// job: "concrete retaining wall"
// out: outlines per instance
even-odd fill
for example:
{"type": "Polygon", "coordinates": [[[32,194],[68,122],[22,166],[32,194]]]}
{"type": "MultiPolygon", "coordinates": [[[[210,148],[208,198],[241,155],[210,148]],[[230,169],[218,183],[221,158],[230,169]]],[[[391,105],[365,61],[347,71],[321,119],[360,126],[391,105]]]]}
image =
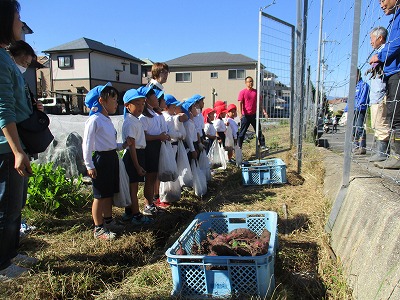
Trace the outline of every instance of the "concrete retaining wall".
{"type": "MultiPolygon", "coordinates": [[[[331,237],[331,244],[332,248],[342,264],[344,272],[353,291],[354,299],[362,300],[385,299],[400,300],[400,186],[379,177],[374,177],[354,164],[352,166],[350,182],[337,218],[332,228],[331,237]]],[[[325,155],[325,164],[326,170],[324,188],[326,196],[334,203],[341,188],[343,157],[324,149],[320,149],[325,155]]]]}

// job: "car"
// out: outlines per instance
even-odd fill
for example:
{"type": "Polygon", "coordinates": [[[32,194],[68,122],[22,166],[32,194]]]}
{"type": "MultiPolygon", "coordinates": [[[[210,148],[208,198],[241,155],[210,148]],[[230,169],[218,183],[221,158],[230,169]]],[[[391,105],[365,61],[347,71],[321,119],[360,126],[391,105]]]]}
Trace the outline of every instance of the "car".
{"type": "Polygon", "coordinates": [[[44,107],[44,112],[50,114],[62,114],[66,113],[65,100],[64,98],[60,97],[50,97],[46,98],[39,98],[38,101],[41,101],[44,107]]]}

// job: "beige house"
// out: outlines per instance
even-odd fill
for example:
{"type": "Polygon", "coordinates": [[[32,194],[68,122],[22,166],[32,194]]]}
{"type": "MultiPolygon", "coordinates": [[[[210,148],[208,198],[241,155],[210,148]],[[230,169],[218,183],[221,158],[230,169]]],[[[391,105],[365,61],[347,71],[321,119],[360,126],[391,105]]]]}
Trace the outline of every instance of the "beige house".
{"type": "Polygon", "coordinates": [[[233,103],[237,105],[239,91],[245,88],[245,77],[250,76],[256,79],[257,65],[257,61],[241,54],[231,54],[227,52],[206,52],[202,53],[193,53],[167,61],[170,72],[168,80],[164,85],[166,93],[172,94],[179,100],[183,100],[195,94],[200,94],[205,96],[205,107],[212,107],[216,100],[222,100],[227,102],[227,104],[233,103]]]}
{"type": "Polygon", "coordinates": [[[120,103],[122,106],[122,95],[129,89],[139,87],[142,83],[142,72],[141,67],[143,61],[121,50],[87,38],[82,38],[44,51],[49,57],[50,69],[49,90],[44,92],[49,96],[60,96],[65,99],[67,107],[67,111],[80,112],[86,111],[84,104],[84,97],[87,92],[95,86],[109,82],[120,92],[120,103]]]}

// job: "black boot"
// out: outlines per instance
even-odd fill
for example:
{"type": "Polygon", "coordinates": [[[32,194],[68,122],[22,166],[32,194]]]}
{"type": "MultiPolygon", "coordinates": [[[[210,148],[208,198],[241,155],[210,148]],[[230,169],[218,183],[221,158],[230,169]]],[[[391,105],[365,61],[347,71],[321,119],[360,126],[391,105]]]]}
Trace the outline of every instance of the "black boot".
{"type": "Polygon", "coordinates": [[[388,141],[382,141],[378,140],[377,143],[377,152],[367,160],[370,162],[377,162],[386,160],[388,156],[388,141]]]}
{"type": "Polygon", "coordinates": [[[393,143],[390,146],[390,150],[391,154],[389,158],[387,160],[380,162],[375,162],[375,166],[382,169],[396,169],[396,170],[400,169],[400,137],[399,135],[395,135],[395,139],[393,143]]]}

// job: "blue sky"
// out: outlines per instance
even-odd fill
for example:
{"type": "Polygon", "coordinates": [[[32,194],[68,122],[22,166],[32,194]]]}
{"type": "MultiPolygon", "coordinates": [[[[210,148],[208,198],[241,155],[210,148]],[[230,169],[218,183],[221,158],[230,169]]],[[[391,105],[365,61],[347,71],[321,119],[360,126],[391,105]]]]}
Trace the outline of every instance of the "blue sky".
{"type": "MultiPolygon", "coordinates": [[[[42,0],[38,1],[26,0],[19,0],[22,7],[21,17],[33,29],[34,34],[28,37],[27,41],[39,52],[82,37],[90,38],[111,46],[115,46],[133,55],[141,58],[146,57],[156,61],[163,61],[175,58],[192,52],[226,51],[232,53],[240,53],[257,59],[258,17],[258,10],[267,2],[257,0],[243,1],[221,0],[184,1],[170,0],[137,1],[121,0],[117,1],[71,0],[42,0]]],[[[295,22],[296,12],[295,4],[289,9],[278,0],[278,4],[274,5],[267,11],[289,22],[295,22]],[[287,9],[283,13],[282,8],[287,9]]]]}
{"type": "MultiPolygon", "coordinates": [[[[143,1],[129,0],[110,1],[96,0],[19,0],[21,7],[21,17],[33,30],[34,34],[28,35],[26,39],[39,55],[45,50],[82,37],[86,37],[120,49],[139,58],[149,58],[154,61],[167,61],[190,53],[201,52],[224,51],[235,54],[243,54],[257,60],[258,50],[258,13],[260,8],[272,3],[272,1],[249,0],[245,1],[231,0],[204,0],[200,1],[164,0],[143,1]]],[[[330,84],[330,93],[338,96],[346,94],[346,77],[348,72],[353,14],[352,7],[353,1],[345,0],[331,1],[325,0],[325,14],[324,34],[331,42],[327,42],[325,51],[328,68],[326,82],[330,84]]],[[[312,70],[311,79],[315,82],[317,61],[318,31],[320,0],[309,0],[309,16],[307,46],[307,58],[312,70]]],[[[364,50],[360,51],[360,65],[370,49],[369,38],[365,43],[365,37],[369,29],[374,23],[375,16],[382,13],[377,9],[378,0],[363,0],[363,26],[361,43],[364,50]]],[[[267,8],[265,12],[296,26],[296,0],[276,0],[274,5],[267,8]]],[[[381,20],[382,25],[387,25],[388,19],[381,20]]]]}

